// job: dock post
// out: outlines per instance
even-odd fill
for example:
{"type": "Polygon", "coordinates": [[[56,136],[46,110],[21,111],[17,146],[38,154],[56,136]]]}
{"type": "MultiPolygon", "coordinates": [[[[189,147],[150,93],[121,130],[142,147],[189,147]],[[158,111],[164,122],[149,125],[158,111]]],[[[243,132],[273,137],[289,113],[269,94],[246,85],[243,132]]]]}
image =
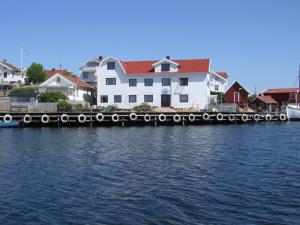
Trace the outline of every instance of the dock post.
{"type": "Polygon", "coordinates": [[[93,127],[92,112],[92,107],[90,110],[90,127],[93,127]]]}

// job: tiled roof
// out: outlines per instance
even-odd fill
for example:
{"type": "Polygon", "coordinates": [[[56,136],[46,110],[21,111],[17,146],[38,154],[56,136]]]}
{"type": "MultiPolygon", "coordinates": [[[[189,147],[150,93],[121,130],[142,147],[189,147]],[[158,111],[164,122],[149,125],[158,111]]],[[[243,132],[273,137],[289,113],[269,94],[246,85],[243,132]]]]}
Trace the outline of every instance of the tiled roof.
{"type": "Polygon", "coordinates": [[[5,61],[0,61],[0,63],[4,65],[4,66],[9,68],[14,72],[21,72],[21,70],[13,65],[9,63],[8,63],[5,61]]]}
{"type": "Polygon", "coordinates": [[[262,92],[262,94],[281,94],[290,93],[294,93],[298,92],[299,89],[297,88],[280,88],[276,89],[268,89],[262,92]]]}
{"type": "MultiPolygon", "coordinates": [[[[208,59],[195,59],[191,60],[170,60],[179,64],[178,71],[176,72],[161,72],[161,74],[165,74],[184,73],[188,73],[205,72],[209,72],[210,66],[210,60],[208,59]]],[[[126,74],[159,74],[154,72],[154,68],[152,65],[160,60],[153,60],[151,61],[121,61],[123,67],[126,72],[126,74]]]]}
{"type": "Polygon", "coordinates": [[[48,79],[53,76],[57,74],[59,74],[63,76],[70,81],[75,84],[79,87],[85,88],[88,89],[93,89],[95,88],[84,81],[82,80],[78,77],[70,74],[70,72],[68,72],[68,70],[63,69],[65,70],[47,70],[45,71],[47,79],[48,79]]]}
{"type": "Polygon", "coordinates": [[[227,72],[216,72],[217,74],[225,79],[227,79],[229,75],[227,72]]]}
{"type": "Polygon", "coordinates": [[[278,104],[278,102],[270,96],[258,96],[257,98],[261,100],[263,102],[269,104],[278,104]]]}

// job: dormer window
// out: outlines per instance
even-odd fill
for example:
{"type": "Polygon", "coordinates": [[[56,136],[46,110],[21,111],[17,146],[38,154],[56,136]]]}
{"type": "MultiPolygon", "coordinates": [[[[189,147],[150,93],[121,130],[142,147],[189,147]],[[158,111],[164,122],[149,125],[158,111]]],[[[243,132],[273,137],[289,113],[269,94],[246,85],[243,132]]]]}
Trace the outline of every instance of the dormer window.
{"type": "Polygon", "coordinates": [[[107,62],[107,70],[115,70],[115,62],[107,62]]]}
{"type": "Polygon", "coordinates": [[[165,63],[161,64],[161,71],[164,72],[169,72],[170,70],[170,64],[168,63],[165,63]]]}

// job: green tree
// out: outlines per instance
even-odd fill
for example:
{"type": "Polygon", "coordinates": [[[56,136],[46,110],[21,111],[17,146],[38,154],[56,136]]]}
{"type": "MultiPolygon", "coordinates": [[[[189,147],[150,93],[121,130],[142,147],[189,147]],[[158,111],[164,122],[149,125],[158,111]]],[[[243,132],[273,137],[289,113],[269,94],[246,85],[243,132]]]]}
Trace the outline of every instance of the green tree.
{"type": "Polygon", "coordinates": [[[32,83],[34,84],[41,83],[46,80],[46,75],[42,64],[34,63],[32,63],[28,68],[26,72],[26,83],[28,84],[32,83]]]}
{"type": "Polygon", "coordinates": [[[54,102],[65,101],[67,98],[63,93],[59,92],[47,92],[40,94],[38,97],[38,101],[41,102],[54,102]]]}

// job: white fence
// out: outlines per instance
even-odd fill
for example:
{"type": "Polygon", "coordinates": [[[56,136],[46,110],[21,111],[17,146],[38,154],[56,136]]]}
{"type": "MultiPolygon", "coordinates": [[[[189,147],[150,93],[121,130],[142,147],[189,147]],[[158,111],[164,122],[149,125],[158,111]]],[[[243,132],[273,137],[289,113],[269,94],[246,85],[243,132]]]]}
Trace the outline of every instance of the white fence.
{"type": "Polygon", "coordinates": [[[57,112],[57,103],[45,103],[27,102],[12,102],[11,101],[10,106],[11,111],[16,112],[25,112],[23,111],[30,112],[57,112]]]}
{"type": "Polygon", "coordinates": [[[224,103],[220,104],[210,104],[209,109],[209,111],[213,111],[226,112],[237,112],[237,108],[238,108],[236,103],[224,103]]]}

